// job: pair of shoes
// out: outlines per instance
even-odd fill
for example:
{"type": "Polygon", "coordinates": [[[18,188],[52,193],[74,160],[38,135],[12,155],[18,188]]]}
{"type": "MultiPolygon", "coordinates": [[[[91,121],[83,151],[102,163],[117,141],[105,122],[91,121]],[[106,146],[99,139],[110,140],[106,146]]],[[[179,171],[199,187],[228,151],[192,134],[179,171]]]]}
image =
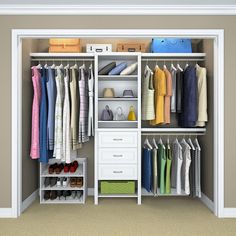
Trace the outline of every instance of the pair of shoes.
{"type": "Polygon", "coordinates": [[[44,193],[44,200],[50,200],[48,199],[53,200],[55,200],[57,197],[57,191],[51,190],[53,191],[49,190],[46,190],[44,193]]]}
{"type": "Polygon", "coordinates": [[[83,185],[83,177],[71,177],[70,180],[70,186],[73,187],[82,187],[83,185]]]}
{"type": "Polygon", "coordinates": [[[50,185],[50,187],[52,187],[56,185],[57,183],[57,177],[46,177],[44,181],[44,186],[47,187],[50,185]]]}
{"type": "Polygon", "coordinates": [[[65,164],[64,168],[64,172],[66,173],[70,172],[73,173],[77,170],[78,166],[78,162],[76,161],[73,162],[69,164],[65,164]]]}
{"type": "Polygon", "coordinates": [[[73,190],[71,195],[73,199],[77,198],[80,199],[82,195],[82,191],[77,190],[79,191],[77,191],[76,189],[74,192],[73,190]]]}
{"type": "Polygon", "coordinates": [[[66,201],[66,197],[72,196],[71,195],[71,191],[69,190],[64,190],[62,194],[66,201]]]}
{"type": "Polygon", "coordinates": [[[59,163],[55,163],[51,165],[50,165],[48,169],[48,173],[50,174],[54,174],[54,171],[56,174],[60,174],[64,167],[64,164],[63,163],[57,164],[59,163]]]}
{"type": "Polygon", "coordinates": [[[56,179],[56,183],[57,187],[67,187],[69,182],[69,178],[65,177],[60,177],[62,178],[56,177],[57,181],[56,179]]]}

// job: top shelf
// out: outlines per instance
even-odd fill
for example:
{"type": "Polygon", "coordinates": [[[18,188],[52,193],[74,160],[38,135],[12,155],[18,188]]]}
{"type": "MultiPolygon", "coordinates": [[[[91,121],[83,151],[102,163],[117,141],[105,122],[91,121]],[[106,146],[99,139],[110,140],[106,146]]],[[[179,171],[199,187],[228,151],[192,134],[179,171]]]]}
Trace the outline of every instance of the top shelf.
{"type": "Polygon", "coordinates": [[[69,58],[79,58],[77,57],[86,58],[93,58],[94,56],[94,54],[92,53],[30,53],[30,57],[35,58],[49,58],[53,57],[58,58],[64,58],[62,57],[69,58]]]}
{"type": "Polygon", "coordinates": [[[157,58],[204,58],[206,55],[206,53],[142,53],[141,56],[143,58],[154,58],[152,57],[157,58]]]}

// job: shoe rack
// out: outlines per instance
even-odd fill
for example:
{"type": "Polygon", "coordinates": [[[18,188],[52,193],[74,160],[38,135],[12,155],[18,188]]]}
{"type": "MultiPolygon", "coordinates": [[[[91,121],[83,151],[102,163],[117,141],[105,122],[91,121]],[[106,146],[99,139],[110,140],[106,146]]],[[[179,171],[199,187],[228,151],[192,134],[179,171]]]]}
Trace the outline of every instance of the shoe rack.
{"type": "Polygon", "coordinates": [[[78,167],[75,172],[65,172],[63,168],[60,173],[53,171],[53,173],[49,173],[49,167],[56,163],[61,165],[60,161],[54,159],[50,160],[48,164],[44,164],[40,163],[40,204],[53,204],[58,203],[58,204],[62,203],[67,204],[65,203],[78,204],[85,204],[86,199],[87,195],[87,158],[76,158],[72,161],[78,161],[78,167]]]}

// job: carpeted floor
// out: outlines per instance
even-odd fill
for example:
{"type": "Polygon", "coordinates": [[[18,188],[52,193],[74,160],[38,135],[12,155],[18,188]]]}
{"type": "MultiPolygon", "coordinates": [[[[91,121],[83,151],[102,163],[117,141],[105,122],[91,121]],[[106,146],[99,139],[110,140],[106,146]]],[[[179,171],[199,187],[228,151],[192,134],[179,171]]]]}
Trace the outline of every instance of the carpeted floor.
{"type": "Polygon", "coordinates": [[[104,236],[121,235],[132,235],[136,236],[141,235],[145,236],[160,235],[179,235],[183,236],[204,235],[218,235],[222,236],[229,235],[236,235],[236,219],[217,219],[200,201],[186,198],[155,198],[149,197],[143,198],[143,204],[140,206],[136,205],[135,199],[104,199],[100,200],[100,204],[96,207],[93,203],[93,198],[89,197],[87,201],[86,205],[40,205],[37,201],[31,206],[17,219],[0,219],[0,235],[8,236],[9,235],[19,236],[23,235],[30,236],[44,236],[48,235],[53,236],[70,236],[74,235],[85,236],[93,236],[100,235],[104,236]]]}

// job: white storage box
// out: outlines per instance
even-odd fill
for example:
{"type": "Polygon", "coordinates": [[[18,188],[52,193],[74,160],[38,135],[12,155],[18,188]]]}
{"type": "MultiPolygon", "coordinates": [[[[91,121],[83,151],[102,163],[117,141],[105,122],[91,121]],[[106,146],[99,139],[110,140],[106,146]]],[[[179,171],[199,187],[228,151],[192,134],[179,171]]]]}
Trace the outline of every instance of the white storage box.
{"type": "Polygon", "coordinates": [[[89,53],[101,53],[112,52],[112,44],[86,44],[86,52],[89,53]]]}

